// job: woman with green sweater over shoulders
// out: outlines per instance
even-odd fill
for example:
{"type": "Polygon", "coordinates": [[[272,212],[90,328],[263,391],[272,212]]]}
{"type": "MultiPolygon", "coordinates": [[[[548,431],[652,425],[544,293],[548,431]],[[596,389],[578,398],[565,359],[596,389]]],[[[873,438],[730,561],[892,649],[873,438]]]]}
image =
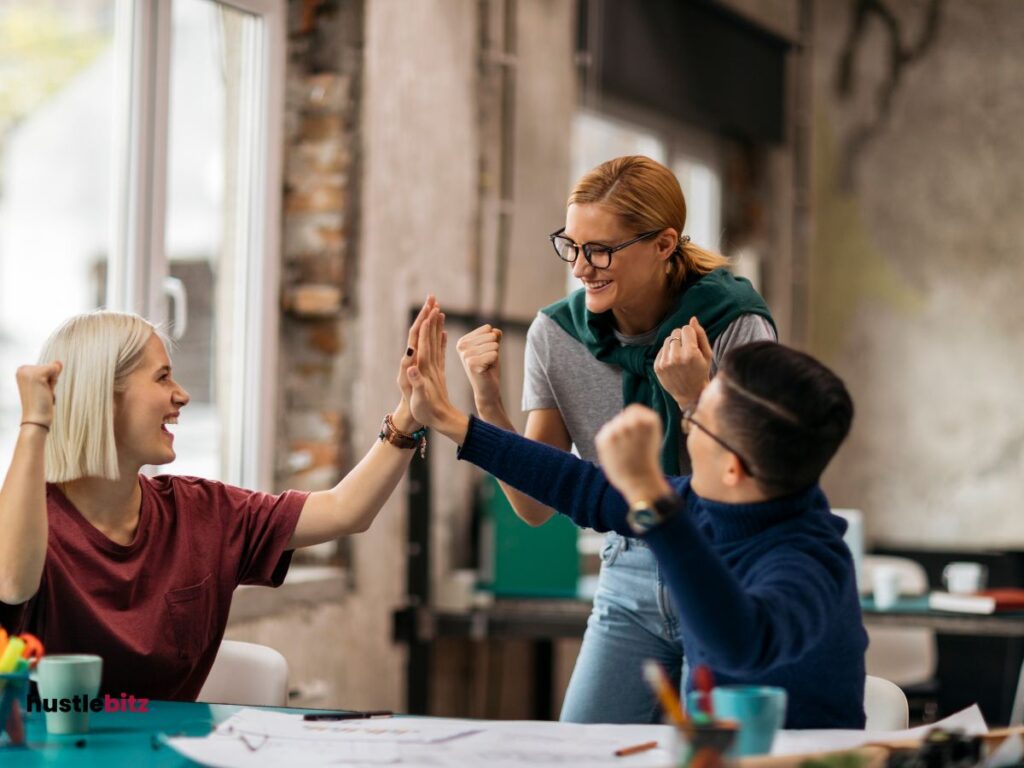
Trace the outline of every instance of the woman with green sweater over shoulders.
{"type": "MultiPolygon", "coordinates": [[[[730,274],[726,257],[696,246],[684,233],[687,205],[676,177],[663,165],[640,155],[610,159],[580,178],[568,199],[565,225],[549,236],[556,256],[569,264],[584,287],[539,312],[527,336],[523,409],[528,413],[524,436],[566,451],[574,445],[584,459],[595,460],[594,438],[602,426],[633,402],[649,406],[659,415],[664,431],[659,463],[668,475],[688,474],[690,468],[679,424],[681,409],[689,405],[680,343],[683,327],[703,327],[698,336],[712,359],[711,376],[728,350],[750,341],[777,339],[769,308],[748,281],[730,274]]],[[[576,722],[656,723],[659,709],[640,672],[642,659],[657,658],[678,682],[683,668],[679,621],[666,595],[661,569],[644,540],[608,532],[601,555],[601,574],[588,627],[564,701],[561,720],[576,722]]],[[[500,394],[499,351],[502,331],[485,324],[460,339],[457,349],[471,382],[479,418],[505,429],[513,429],[500,394]]],[[[517,515],[531,525],[543,525],[555,512],[512,487],[502,486],[517,515]]]]}

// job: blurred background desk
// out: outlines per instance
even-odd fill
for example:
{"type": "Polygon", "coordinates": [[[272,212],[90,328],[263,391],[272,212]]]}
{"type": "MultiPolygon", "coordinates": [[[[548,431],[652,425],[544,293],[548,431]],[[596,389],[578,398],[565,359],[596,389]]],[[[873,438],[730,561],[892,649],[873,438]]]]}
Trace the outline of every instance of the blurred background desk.
{"type": "MultiPolygon", "coordinates": [[[[465,612],[423,609],[396,615],[396,634],[398,638],[417,645],[417,653],[410,652],[408,700],[410,713],[425,713],[430,696],[431,672],[429,665],[432,644],[441,637],[459,637],[479,642],[515,639],[530,641],[533,647],[532,690],[532,718],[550,719],[558,716],[552,710],[550,693],[553,680],[554,643],[561,638],[582,638],[590,611],[590,601],[581,599],[496,599],[491,605],[475,607],[465,612]]],[[[991,722],[1008,722],[1022,663],[1016,655],[1000,648],[993,658],[983,659],[971,656],[949,660],[951,665],[964,673],[957,678],[941,677],[939,716],[977,701],[991,722]],[[997,663],[1004,671],[995,686],[986,678],[978,676],[977,667],[982,663],[997,663]]],[[[986,639],[1024,638],[1024,613],[989,615],[985,616],[944,613],[928,610],[926,598],[902,599],[892,610],[876,611],[870,597],[862,601],[865,626],[922,627],[935,630],[940,636],[984,643],[986,639]]]]}
{"type": "Polygon", "coordinates": [[[901,598],[894,607],[883,611],[875,609],[873,598],[862,598],[862,607],[865,625],[908,627],[912,626],[932,629],[941,634],[983,637],[1003,637],[1024,638],[1024,612],[983,615],[934,611],[928,608],[927,596],[910,598],[901,598]]]}

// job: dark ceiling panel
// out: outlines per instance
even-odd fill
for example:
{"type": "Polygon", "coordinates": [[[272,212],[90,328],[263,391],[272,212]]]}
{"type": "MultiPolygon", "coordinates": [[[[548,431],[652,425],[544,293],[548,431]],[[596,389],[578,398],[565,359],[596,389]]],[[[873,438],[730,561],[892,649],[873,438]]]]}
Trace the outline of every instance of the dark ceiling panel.
{"type": "Polygon", "coordinates": [[[723,8],[705,0],[599,0],[585,11],[601,14],[601,37],[597,76],[602,90],[622,101],[634,103],[715,132],[747,140],[780,144],[785,137],[785,56],[790,44],[723,8]]]}

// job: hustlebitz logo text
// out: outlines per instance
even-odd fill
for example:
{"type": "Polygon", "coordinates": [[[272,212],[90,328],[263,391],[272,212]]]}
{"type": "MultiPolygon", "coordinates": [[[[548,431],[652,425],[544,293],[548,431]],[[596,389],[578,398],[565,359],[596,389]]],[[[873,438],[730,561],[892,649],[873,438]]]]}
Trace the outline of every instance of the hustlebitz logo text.
{"type": "Polygon", "coordinates": [[[34,691],[28,695],[27,708],[29,712],[60,712],[64,713],[75,712],[127,712],[148,713],[149,699],[121,693],[120,698],[106,694],[101,697],[91,697],[87,695],[78,695],[68,698],[42,698],[34,691]]]}

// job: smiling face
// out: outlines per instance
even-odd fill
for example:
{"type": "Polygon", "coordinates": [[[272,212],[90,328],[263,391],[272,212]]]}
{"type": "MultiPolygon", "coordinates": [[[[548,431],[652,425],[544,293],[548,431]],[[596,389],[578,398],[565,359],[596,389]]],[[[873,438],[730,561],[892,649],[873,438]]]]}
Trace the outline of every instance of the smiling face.
{"type": "Polygon", "coordinates": [[[121,468],[130,467],[135,473],[142,465],[161,465],[173,461],[176,456],[173,447],[174,436],[167,428],[167,424],[176,424],[181,408],[189,402],[189,394],[171,377],[171,363],[161,340],[154,332],[144,347],[140,363],[125,379],[123,389],[115,393],[114,416],[114,431],[121,468]]]}
{"type": "MultiPolygon", "coordinates": [[[[613,310],[619,328],[625,333],[640,333],[648,330],[658,321],[670,294],[666,269],[667,261],[675,245],[675,230],[667,229],[664,233],[635,243],[614,253],[608,269],[596,269],[587,262],[581,251],[573,267],[573,275],[582,281],[586,290],[586,308],[594,314],[613,310]]],[[[614,247],[643,234],[626,228],[621,218],[609,209],[597,203],[568,205],[564,235],[580,245],[587,243],[614,247]]]]}

